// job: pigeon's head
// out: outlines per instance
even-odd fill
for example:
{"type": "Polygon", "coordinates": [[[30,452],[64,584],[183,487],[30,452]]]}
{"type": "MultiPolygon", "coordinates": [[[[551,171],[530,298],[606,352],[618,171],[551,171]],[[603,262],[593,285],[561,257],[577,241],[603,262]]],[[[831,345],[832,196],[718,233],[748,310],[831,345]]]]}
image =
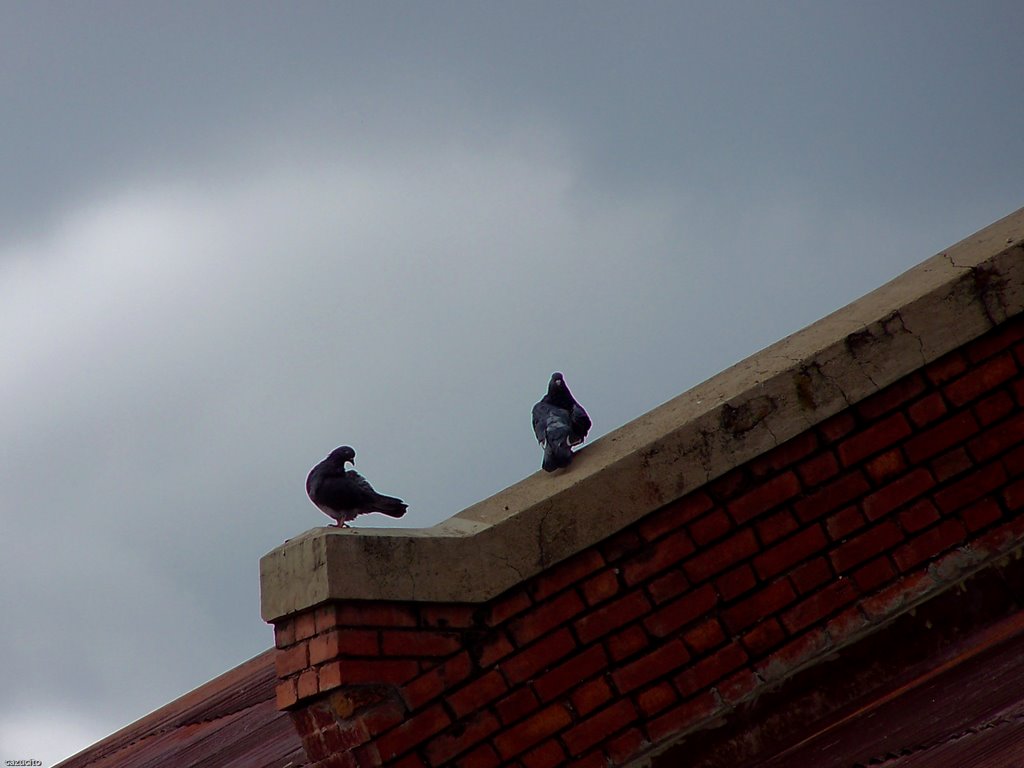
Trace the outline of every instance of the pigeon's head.
{"type": "Polygon", "coordinates": [[[353,448],[349,446],[341,446],[334,450],[328,455],[328,459],[340,466],[343,466],[346,462],[350,462],[354,464],[355,452],[353,448]]]}
{"type": "Polygon", "coordinates": [[[548,390],[550,395],[557,392],[564,391],[566,387],[563,374],[559,372],[554,372],[550,378],[548,390]]]}

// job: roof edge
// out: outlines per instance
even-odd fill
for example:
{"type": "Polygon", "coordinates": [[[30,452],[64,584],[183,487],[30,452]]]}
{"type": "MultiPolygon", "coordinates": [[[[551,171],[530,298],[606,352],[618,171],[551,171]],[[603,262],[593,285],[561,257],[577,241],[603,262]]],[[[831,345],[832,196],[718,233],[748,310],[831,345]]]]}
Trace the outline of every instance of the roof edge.
{"type": "Polygon", "coordinates": [[[1024,311],[1024,207],[927,260],[856,301],[755,354],[605,436],[578,453],[570,471],[549,474],[538,472],[429,529],[313,529],[279,546],[261,559],[261,613],[270,622],[333,599],[458,602],[481,602],[613,534],[651,512],[778,445],[1024,311]]]}

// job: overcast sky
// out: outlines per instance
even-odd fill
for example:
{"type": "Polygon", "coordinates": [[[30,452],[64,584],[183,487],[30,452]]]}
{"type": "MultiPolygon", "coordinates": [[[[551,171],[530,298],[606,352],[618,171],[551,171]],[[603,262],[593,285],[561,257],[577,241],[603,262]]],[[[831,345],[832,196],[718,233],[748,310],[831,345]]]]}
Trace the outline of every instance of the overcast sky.
{"type": "Polygon", "coordinates": [[[403,526],[431,526],[540,467],[528,413],[556,368],[591,414],[596,438],[853,299],[1024,204],[1024,3],[1008,2],[492,3],[7,2],[0,5],[0,648],[5,689],[0,699],[0,758],[55,762],[271,646],[272,631],[258,616],[258,558],[288,538],[330,521],[309,503],[302,487],[309,468],[340,443],[356,446],[359,468],[378,489],[410,503],[403,526]]]}

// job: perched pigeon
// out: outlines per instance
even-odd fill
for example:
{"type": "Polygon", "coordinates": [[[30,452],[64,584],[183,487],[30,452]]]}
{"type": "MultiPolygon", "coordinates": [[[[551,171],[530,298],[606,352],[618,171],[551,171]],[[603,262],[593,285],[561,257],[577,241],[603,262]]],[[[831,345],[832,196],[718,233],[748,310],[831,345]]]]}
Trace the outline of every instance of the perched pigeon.
{"type": "Polygon", "coordinates": [[[346,524],[360,514],[377,512],[400,519],[405,513],[407,505],[399,499],[378,494],[364,478],[354,470],[345,470],[345,464],[350,462],[354,464],[355,452],[350,446],[342,446],[333,451],[310,471],[306,481],[306,490],[312,502],[323,512],[334,519],[336,527],[350,527],[346,524]]]}
{"type": "Polygon", "coordinates": [[[573,456],[571,447],[582,443],[591,426],[591,420],[585,410],[575,401],[568,388],[561,373],[555,372],[551,377],[546,395],[533,407],[532,416],[534,430],[538,441],[544,450],[542,468],[549,472],[569,465],[573,456]]]}

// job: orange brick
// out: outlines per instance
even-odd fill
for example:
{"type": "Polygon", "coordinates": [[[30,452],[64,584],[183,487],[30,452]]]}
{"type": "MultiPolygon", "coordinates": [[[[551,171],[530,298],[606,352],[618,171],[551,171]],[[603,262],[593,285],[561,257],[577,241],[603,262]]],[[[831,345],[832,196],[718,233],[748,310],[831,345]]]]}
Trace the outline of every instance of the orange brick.
{"type": "Polygon", "coordinates": [[[284,650],[278,650],[275,654],[275,667],[276,673],[279,678],[283,678],[294,674],[308,667],[309,666],[308,647],[308,642],[302,642],[292,647],[284,650]]]}
{"type": "Polygon", "coordinates": [[[441,704],[436,704],[398,725],[378,738],[376,744],[382,758],[387,761],[399,756],[415,747],[442,730],[450,724],[450,719],[441,704]]]}
{"type": "Polygon", "coordinates": [[[866,462],[865,469],[869,477],[876,483],[881,483],[903,472],[906,467],[906,463],[899,448],[893,448],[866,462]]]}
{"type": "Polygon", "coordinates": [[[515,685],[528,679],[570,653],[575,649],[576,644],[568,630],[564,628],[543,638],[516,654],[505,659],[502,663],[502,669],[509,683],[515,685]]]}
{"type": "Polygon", "coordinates": [[[516,645],[524,645],[554,629],[567,623],[584,612],[584,603],[575,591],[567,591],[548,601],[538,604],[531,610],[509,623],[509,631],[516,645]]]}

